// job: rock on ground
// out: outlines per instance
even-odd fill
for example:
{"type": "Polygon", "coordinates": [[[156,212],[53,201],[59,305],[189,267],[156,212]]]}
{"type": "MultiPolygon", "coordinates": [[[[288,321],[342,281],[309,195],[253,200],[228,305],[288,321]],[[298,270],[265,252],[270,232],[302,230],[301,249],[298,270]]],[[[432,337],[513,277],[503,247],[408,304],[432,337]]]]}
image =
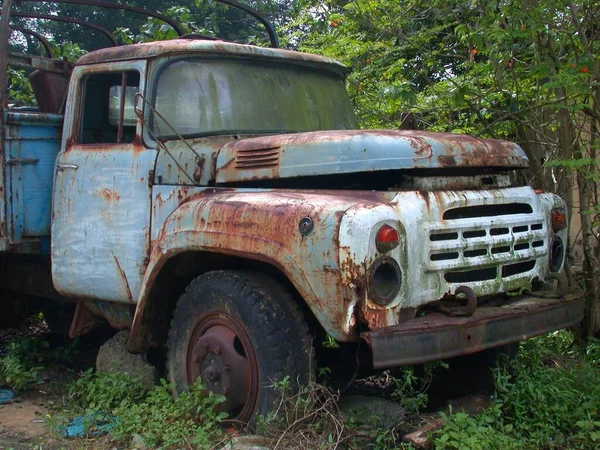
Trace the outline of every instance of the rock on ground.
{"type": "Polygon", "coordinates": [[[158,383],[158,370],[148,362],[145,355],[141,354],[132,354],[127,351],[127,346],[129,338],[129,330],[124,330],[119,332],[101,346],[96,361],[96,368],[98,372],[109,373],[123,373],[140,379],[143,384],[151,388],[158,383]]]}
{"type": "Polygon", "coordinates": [[[362,421],[372,423],[377,420],[385,429],[389,429],[406,418],[406,410],[398,404],[392,401],[376,397],[360,395],[352,395],[354,396],[342,397],[339,402],[340,411],[345,415],[351,414],[355,414],[356,418],[362,421]]]}
{"type": "Polygon", "coordinates": [[[220,450],[270,450],[270,442],[268,439],[258,436],[249,435],[247,436],[239,436],[234,438],[232,442],[221,448],[220,450]]]}

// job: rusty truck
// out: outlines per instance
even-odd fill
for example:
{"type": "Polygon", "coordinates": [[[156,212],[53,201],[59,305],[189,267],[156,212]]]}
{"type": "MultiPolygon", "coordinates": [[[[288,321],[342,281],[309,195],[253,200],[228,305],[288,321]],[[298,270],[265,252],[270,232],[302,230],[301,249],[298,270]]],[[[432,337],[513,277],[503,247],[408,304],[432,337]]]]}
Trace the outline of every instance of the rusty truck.
{"type": "MultiPolygon", "coordinates": [[[[263,47],[186,35],[174,20],[146,9],[97,0],[59,0],[55,1],[144,13],[169,23],[181,36],[173,40],[119,46],[109,32],[96,24],[93,29],[106,35],[109,47],[87,53],[73,64],[55,58],[43,34],[10,24],[13,17],[36,17],[17,6],[36,0],[2,1],[0,86],[6,86],[8,66],[27,69],[38,107],[13,105],[5,90],[2,94],[0,173],[0,281],[5,315],[18,306],[9,299],[41,299],[70,312],[70,336],[78,336],[101,324],[130,331],[128,350],[141,355],[153,350],[163,353],[167,378],[182,390],[200,376],[206,388],[227,398],[222,407],[232,418],[245,422],[268,411],[275,395],[271,383],[286,377],[302,384],[315,372],[314,355],[325,338],[344,346],[359,347],[373,368],[392,368],[501,349],[527,338],[576,324],[583,316],[582,296],[561,275],[566,255],[568,217],[563,199],[551,193],[536,192],[520,175],[529,165],[524,151],[515,143],[455,134],[391,130],[360,130],[345,88],[346,67],[326,57],[280,49],[272,25],[257,12],[232,0],[220,1],[251,13],[264,24],[271,44],[263,47]],[[39,38],[46,55],[15,54],[9,51],[10,30],[39,38]]],[[[54,15],[52,19],[92,24],[54,15]]]]}

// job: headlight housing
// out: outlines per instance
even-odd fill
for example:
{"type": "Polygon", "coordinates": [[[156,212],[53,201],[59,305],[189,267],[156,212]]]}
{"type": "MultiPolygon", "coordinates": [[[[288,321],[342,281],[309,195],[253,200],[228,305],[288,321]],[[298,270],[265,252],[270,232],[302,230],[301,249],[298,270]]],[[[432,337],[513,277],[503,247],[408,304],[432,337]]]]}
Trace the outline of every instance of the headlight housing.
{"type": "Polygon", "coordinates": [[[385,306],[391,303],[398,294],[402,285],[402,273],[398,264],[394,259],[387,257],[381,257],[374,262],[370,269],[368,289],[370,299],[375,303],[381,306],[385,306]]]}

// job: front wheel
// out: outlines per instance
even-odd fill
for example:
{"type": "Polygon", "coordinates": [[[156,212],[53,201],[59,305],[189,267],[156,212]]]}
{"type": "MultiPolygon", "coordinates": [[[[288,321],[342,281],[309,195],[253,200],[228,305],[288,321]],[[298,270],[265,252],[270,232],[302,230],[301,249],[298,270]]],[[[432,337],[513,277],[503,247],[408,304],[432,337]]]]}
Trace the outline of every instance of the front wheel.
{"type": "Polygon", "coordinates": [[[192,281],[178,302],[171,324],[167,347],[167,368],[169,381],[174,382],[180,393],[200,377],[204,386],[213,393],[225,395],[226,401],[220,405],[220,410],[228,413],[230,419],[246,423],[251,422],[256,415],[266,415],[271,411],[279,394],[272,385],[287,376],[292,384],[304,384],[312,378],[312,348],[306,323],[292,298],[272,280],[251,273],[230,271],[216,271],[204,274],[192,281]]]}

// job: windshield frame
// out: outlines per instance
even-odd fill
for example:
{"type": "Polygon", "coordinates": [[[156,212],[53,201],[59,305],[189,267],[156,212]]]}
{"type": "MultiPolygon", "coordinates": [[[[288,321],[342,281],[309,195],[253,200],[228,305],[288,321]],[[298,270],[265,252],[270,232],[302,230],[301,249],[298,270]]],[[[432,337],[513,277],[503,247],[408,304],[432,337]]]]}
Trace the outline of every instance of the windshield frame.
{"type": "MultiPolygon", "coordinates": [[[[292,68],[297,67],[303,70],[311,71],[339,79],[344,85],[344,90],[347,94],[345,83],[348,71],[341,71],[338,66],[329,68],[322,63],[316,64],[304,61],[279,59],[246,57],[203,54],[186,54],[175,56],[158,58],[152,61],[149,68],[149,77],[148,102],[155,108],[159,81],[163,71],[173,64],[186,60],[201,61],[232,61],[238,63],[244,63],[274,65],[292,68]]],[[[225,130],[221,132],[216,131],[182,134],[183,139],[204,138],[214,136],[251,136],[284,134],[302,132],[307,130],[241,130],[225,130]]],[[[156,146],[155,139],[150,135],[155,133],[148,130],[153,124],[153,114],[147,106],[144,110],[144,141],[154,147],[156,146]]],[[[178,135],[174,134],[160,138],[165,141],[178,139],[178,135]]],[[[354,119],[358,124],[358,119],[353,110],[354,119]]],[[[349,98],[350,104],[354,107],[351,99],[349,98]]]]}

